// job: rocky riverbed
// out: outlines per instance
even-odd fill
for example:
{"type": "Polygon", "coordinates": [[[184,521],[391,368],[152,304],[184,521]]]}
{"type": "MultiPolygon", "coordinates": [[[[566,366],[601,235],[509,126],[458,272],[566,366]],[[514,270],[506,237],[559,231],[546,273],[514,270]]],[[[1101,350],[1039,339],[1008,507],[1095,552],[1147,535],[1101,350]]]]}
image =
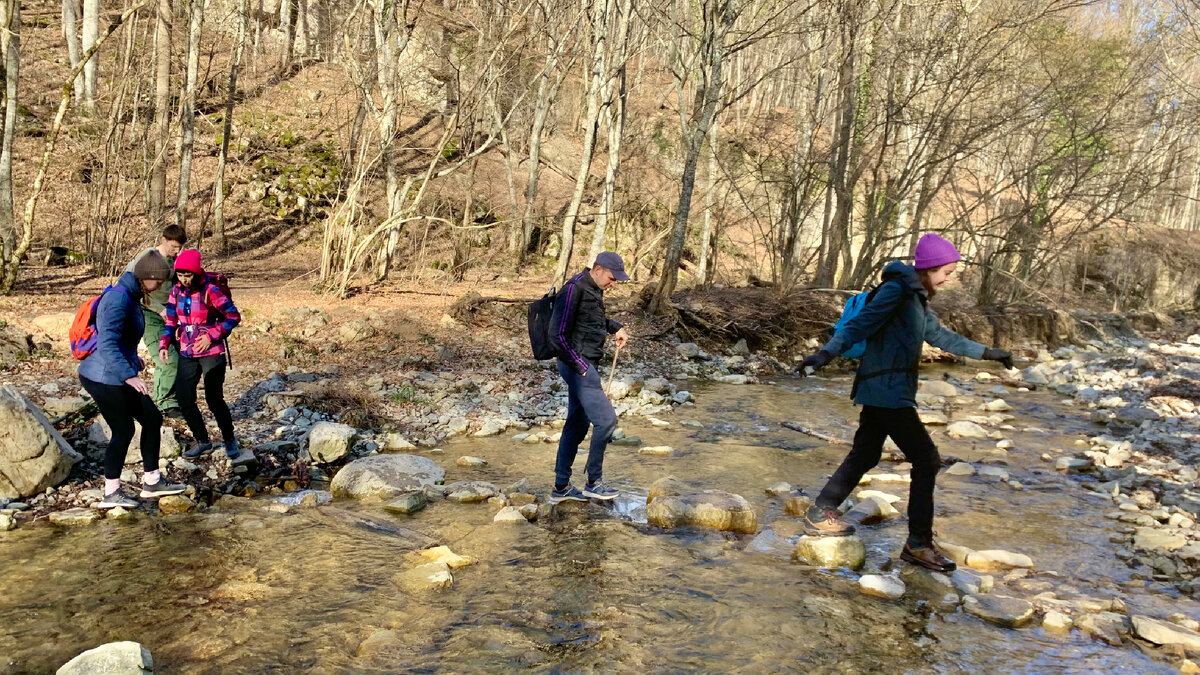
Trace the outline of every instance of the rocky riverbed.
{"type": "MultiPolygon", "coordinates": [[[[1020,372],[930,367],[918,400],[948,466],[939,480],[938,528],[945,548],[963,567],[953,575],[931,574],[894,561],[902,536],[907,467],[894,447],[847,505],[848,516],[862,525],[859,536],[835,542],[800,536],[799,515],[846,448],[780,428],[779,421],[798,421],[825,438],[847,438],[853,429],[847,376],[836,371],[804,381],[782,376],[784,365],[740,348],[712,355],[691,344],[666,345],[652,356],[620,362],[613,389],[624,429],[605,466],[625,493],[614,507],[552,507],[543,501],[566,396],[552,370],[528,360],[474,360],[460,369],[449,359],[402,358],[382,374],[350,374],[339,368],[290,367],[244,379],[234,391],[239,431],[261,460],[258,476],[240,474],[224,459],[163,456],[169,475],[193,485],[192,493],[65,533],[79,541],[166,536],[155,523],[189,541],[206,542],[205,532],[230,532],[258,552],[267,546],[308,558],[313,571],[334,569],[316,552],[297,554],[291,538],[319,537],[305,522],[329,529],[332,543],[348,532],[391,572],[382,585],[370,574],[369,589],[393,588],[450,623],[487,578],[521,584],[498,565],[557,564],[538,547],[625,526],[639,539],[618,535],[620,597],[659,577],[629,567],[639,559],[674,559],[678,548],[691,558],[680,569],[699,564],[681,588],[708,595],[742,592],[774,608],[757,590],[763,584],[797,583],[831,604],[842,598],[850,615],[832,621],[846,631],[855,622],[876,627],[893,645],[861,662],[893,657],[916,668],[948,658],[963,663],[1053,664],[1052,652],[1066,648],[1094,666],[1152,669],[1155,662],[1191,673],[1198,648],[1196,489],[1200,336],[1177,342],[1142,341],[1035,352],[1020,372]],[[903,628],[912,616],[925,617],[907,633],[891,634],[871,613],[903,628]],[[1129,660],[1129,646],[1150,655],[1154,661],[1129,660]],[[495,539],[522,542],[509,554],[495,539]],[[404,559],[382,552],[400,542],[404,559]],[[1006,653],[1031,649],[1042,661],[1006,653]],[[707,570],[712,564],[729,567],[731,575],[707,570]],[[1065,640],[1048,652],[1045,640],[1065,640]]],[[[55,555],[29,548],[54,530],[98,521],[96,463],[104,428],[84,425],[68,431],[60,449],[72,472],[66,481],[2,503],[0,544],[26,566],[10,584],[32,583],[55,555]]],[[[282,577],[279,569],[205,558],[225,579],[215,585],[199,578],[203,603],[269,612],[263,600],[290,607],[280,594],[311,587],[308,575],[282,577]]],[[[417,663],[428,657],[399,616],[374,624],[356,613],[348,661],[339,656],[325,664],[417,663]]],[[[159,634],[167,661],[204,673],[201,664],[270,657],[225,633],[200,650],[159,634]]],[[[69,382],[29,377],[19,389],[40,403],[74,393],[69,382]]],[[[15,673],[71,655],[46,655],[7,632],[0,647],[26,655],[15,673]]],[[[602,612],[587,620],[614,631],[629,630],[627,619],[602,612]]],[[[587,664],[593,637],[585,637],[576,660],[553,655],[548,663],[587,664]]],[[[544,663],[536,648],[512,651],[513,663],[544,663]]],[[[673,612],[692,603],[663,595],[662,612],[673,612]]],[[[707,652],[697,664],[740,664],[707,652]]],[[[328,589],[317,602],[340,604],[338,589],[328,589]]],[[[182,446],[180,430],[171,429],[167,448],[182,446]]],[[[486,593],[500,603],[514,601],[502,589],[486,593]]],[[[87,649],[85,629],[72,644],[87,649]]],[[[611,597],[620,615],[627,601],[611,597]]],[[[595,558],[571,544],[572,555],[595,558]]],[[[479,651],[459,645],[462,658],[479,651]]],[[[524,347],[513,337],[502,348],[524,347]]]]}

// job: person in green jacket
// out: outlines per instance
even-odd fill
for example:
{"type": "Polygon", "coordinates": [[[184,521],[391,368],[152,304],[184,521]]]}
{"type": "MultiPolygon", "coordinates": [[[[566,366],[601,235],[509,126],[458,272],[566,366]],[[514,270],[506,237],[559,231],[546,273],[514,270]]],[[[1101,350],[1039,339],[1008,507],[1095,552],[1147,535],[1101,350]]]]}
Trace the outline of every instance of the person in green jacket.
{"type": "Polygon", "coordinates": [[[145,319],[145,328],[142,341],[155,365],[151,398],[166,417],[182,418],[175,392],[179,355],[177,348],[173,346],[168,350],[168,358],[164,361],[160,359],[159,341],[165,325],[166,303],[170,290],[177,281],[173,263],[188,239],[183,228],[172,224],[163,229],[159,245],[143,250],[130,262],[125,271],[132,272],[138,261],[152,252],[160,254],[166,259],[169,270],[169,277],[158,290],[146,294],[142,302],[142,309],[145,319]]]}
{"type": "Polygon", "coordinates": [[[863,406],[851,451],[823,489],[805,518],[806,533],[815,536],[848,536],[856,530],[841,518],[838,508],[866,473],[880,461],[884,441],[890,436],[912,465],[908,509],[909,535],[900,557],[908,562],[941,572],[953,571],[957,566],[937,549],[933,540],[934,486],[941,461],[936,446],[920,420],[916,408],[917,377],[923,342],[964,357],[997,361],[1012,369],[1012,353],[973,342],[941,326],[928,302],[939,287],[951,278],[961,257],[952,243],[934,233],[923,235],[916,248],[914,266],[895,260],[884,268],[881,285],[861,311],[841,328],[825,346],[802,362],[797,373],[803,376],[809,368],[818,369],[863,339],[867,344],[850,393],[856,404],[863,406]]]}

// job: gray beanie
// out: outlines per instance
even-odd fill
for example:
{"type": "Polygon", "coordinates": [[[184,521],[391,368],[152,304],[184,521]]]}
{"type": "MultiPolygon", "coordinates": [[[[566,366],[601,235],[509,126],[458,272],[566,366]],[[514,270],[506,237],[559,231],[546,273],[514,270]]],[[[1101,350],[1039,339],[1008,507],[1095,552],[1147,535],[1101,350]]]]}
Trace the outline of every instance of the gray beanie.
{"type": "Polygon", "coordinates": [[[133,268],[133,274],[139,281],[156,280],[164,281],[169,278],[170,272],[170,268],[165,258],[156,250],[152,249],[138,259],[133,268]]]}

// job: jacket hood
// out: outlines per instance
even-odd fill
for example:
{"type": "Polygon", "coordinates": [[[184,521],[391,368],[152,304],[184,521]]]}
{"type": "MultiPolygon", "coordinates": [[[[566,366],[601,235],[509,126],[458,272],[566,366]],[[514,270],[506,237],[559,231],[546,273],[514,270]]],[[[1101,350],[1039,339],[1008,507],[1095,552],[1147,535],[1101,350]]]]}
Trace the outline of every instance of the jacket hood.
{"type": "Polygon", "coordinates": [[[899,260],[895,260],[888,264],[884,269],[881,277],[883,282],[898,281],[905,284],[915,292],[925,295],[927,294],[926,290],[920,280],[914,267],[899,260]]]}
{"type": "Polygon", "coordinates": [[[123,286],[134,300],[140,300],[142,297],[142,289],[140,283],[132,272],[124,272],[118,279],[114,286],[123,286]]]}

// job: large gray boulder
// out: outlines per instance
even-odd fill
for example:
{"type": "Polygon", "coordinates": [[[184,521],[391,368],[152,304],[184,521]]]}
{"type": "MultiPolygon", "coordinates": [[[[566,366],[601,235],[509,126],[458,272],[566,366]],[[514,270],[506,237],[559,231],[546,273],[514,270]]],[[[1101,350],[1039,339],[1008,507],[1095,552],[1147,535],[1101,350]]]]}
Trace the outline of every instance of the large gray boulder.
{"type": "MultiPolygon", "coordinates": [[[[102,417],[95,420],[88,430],[88,440],[90,444],[99,448],[101,457],[112,437],[111,428],[102,417]]],[[[181,455],[181,449],[174,431],[171,427],[164,424],[160,429],[160,458],[172,458],[181,455]]],[[[141,450],[141,425],[134,421],[134,434],[125,458],[125,465],[141,465],[143,460],[141,450]]]]}
{"type": "Polygon", "coordinates": [[[664,478],[652,484],[647,501],[646,513],[648,522],[670,529],[689,525],[750,534],[757,532],[756,512],[750,503],[739,495],[716,490],[690,491],[680,482],[672,478],[664,478]]]}
{"type": "Polygon", "coordinates": [[[35,495],[63,481],[81,457],[52,426],[42,412],[11,384],[0,385],[0,497],[17,498],[35,495]]]}
{"type": "Polygon", "coordinates": [[[350,454],[357,436],[357,430],[353,427],[344,424],[327,422],[320,422],[312,427],[307,436],[307,450],[309,458],[315,463],[329,463],[339,461],[350,454]]]}
{"type": "Polygon", "coordinates": [[[154,670],[151,652],[137,642],[125,641],[105,644],[84,652],[69,661],[56,671],[56,675],[150,675],[154,670]]]}
{"type": "Polygon", "coordinates": [[[331,483],[331,490],[335,497],[342,497],[372,500],[390,500],[410,492],[422,490],[425,486],[438,484],[444,480],[445,473],[432,459],[406,454],[381,454],[358,459],[343,466],[334,477],[331,483]]]}

